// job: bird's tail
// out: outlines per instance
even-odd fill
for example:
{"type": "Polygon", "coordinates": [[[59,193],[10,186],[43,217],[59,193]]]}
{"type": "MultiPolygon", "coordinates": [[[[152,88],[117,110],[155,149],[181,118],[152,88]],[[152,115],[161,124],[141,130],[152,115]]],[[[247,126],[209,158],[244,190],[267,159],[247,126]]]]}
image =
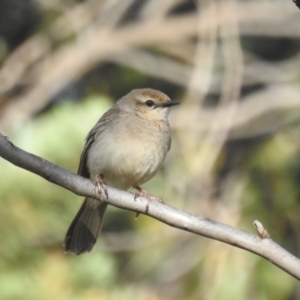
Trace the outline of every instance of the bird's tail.
{"type": "Polygon", "coordinates": [[[90,252],[94,245],[101,230],[105,212],[108,205],[97,200],[89,198],[85,198],[85,199],[80,209],[73,220],[66,234],[64,242],[64,247],[66,252],[72,252],[78,255],[86,252],[90,252]]]}

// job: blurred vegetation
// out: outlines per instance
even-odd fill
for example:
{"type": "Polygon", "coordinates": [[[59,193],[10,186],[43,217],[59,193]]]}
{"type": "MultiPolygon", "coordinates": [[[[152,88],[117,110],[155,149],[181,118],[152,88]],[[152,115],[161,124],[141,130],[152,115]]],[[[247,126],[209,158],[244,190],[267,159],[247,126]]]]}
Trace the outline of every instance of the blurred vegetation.
{"type": "MultiPolygon", "coordinates": [[[[145,187],[151,194],[161,196],[167,204],[252,232],[254,219],[262,222],[274,240],[288,251],[300,258],[300,72],[299,11],[292,1],[233,1],[166,1],[92,1],[2,0],[0,6],[0,132],[8,136],[19,147],[76,173],[85,137],[93,125],[114,102],[133,88],[149,87],[161,90],[174,99],[182,99],[182,105],[173,110],[170,121],[173,132],[172,148],[161,171],[145,187]]],[[[62,245],[65,233],[81,202],[81,198],[9,163],[0,158],[0,299],[165,299],[261,299],[284,300],[300,299],[299,285],[296,280],[264,259],[234,247],[174,229],[142,215],[136,221],[134,213],[109,207],[101,237],[91,253],[78,256],[63,253],[62,245]]]]}

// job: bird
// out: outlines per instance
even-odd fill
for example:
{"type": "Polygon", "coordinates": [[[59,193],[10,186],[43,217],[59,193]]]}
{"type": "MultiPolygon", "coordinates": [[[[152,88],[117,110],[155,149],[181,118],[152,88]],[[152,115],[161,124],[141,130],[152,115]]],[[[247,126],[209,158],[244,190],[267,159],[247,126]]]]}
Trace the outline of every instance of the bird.
{"type": "MultiPolygon", "coordinates": [[[[148,208],[151,197],[148,192],[141,188],[142,184],[150,180],[159,170],[171,145],[171,133],[168,118],[172,106],[180,104],[180,101],[172,100],[163,92],[149,88],[134,89],[118,100],[113,107],[105,112],[88,134],[85,141],[85,145],[81,156],[77,174],[95,181],[95,185],[102,186],[107,196],[106,184],[122,190],[127,190],[132,187],[138,191],[134,199],[140,196],[148,198],[148,208]]],[[[64,241],[65,252],[70,252],[79,255],[92,250],[100,233],[107,205],[104,201],[86,197],[68,229],[64,241]]]]}

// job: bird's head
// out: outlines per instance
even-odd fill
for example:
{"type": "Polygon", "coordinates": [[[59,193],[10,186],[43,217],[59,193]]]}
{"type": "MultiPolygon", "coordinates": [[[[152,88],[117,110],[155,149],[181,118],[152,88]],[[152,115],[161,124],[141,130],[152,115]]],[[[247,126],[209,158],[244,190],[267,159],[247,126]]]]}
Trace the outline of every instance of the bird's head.
{"type": "Polygon", "coordinates": [[[119,100],[120,107],[130,113],[134,113],[141,117],[151,120],[167,120],[170,111],[170,107],[181,103],[178,101],[172,100],[165,94],[157,90],[147,88],[143,89],[134,89],[129,93],[119,100]]]}

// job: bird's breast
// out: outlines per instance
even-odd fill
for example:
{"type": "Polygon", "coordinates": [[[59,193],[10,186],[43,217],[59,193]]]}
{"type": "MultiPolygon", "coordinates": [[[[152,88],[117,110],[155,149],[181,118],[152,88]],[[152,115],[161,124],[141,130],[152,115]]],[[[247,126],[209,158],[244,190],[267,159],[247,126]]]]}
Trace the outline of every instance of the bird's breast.
{"type": "Polygon", "coordinates": [[[97,174],[102,174],[104,177],[104,181],[113,186],[123,189],[127,189],[133,186],[140,185],[149,180],[156,174],[162,164],[169,149],[170,135],[168,124],[162,124],[160,127],[155,125],[143,124],[132,124],[125,126],[116,126],[107,130],[102,131],[99,135],[89,151],[87,164],[92,178],[97,174]]]}

